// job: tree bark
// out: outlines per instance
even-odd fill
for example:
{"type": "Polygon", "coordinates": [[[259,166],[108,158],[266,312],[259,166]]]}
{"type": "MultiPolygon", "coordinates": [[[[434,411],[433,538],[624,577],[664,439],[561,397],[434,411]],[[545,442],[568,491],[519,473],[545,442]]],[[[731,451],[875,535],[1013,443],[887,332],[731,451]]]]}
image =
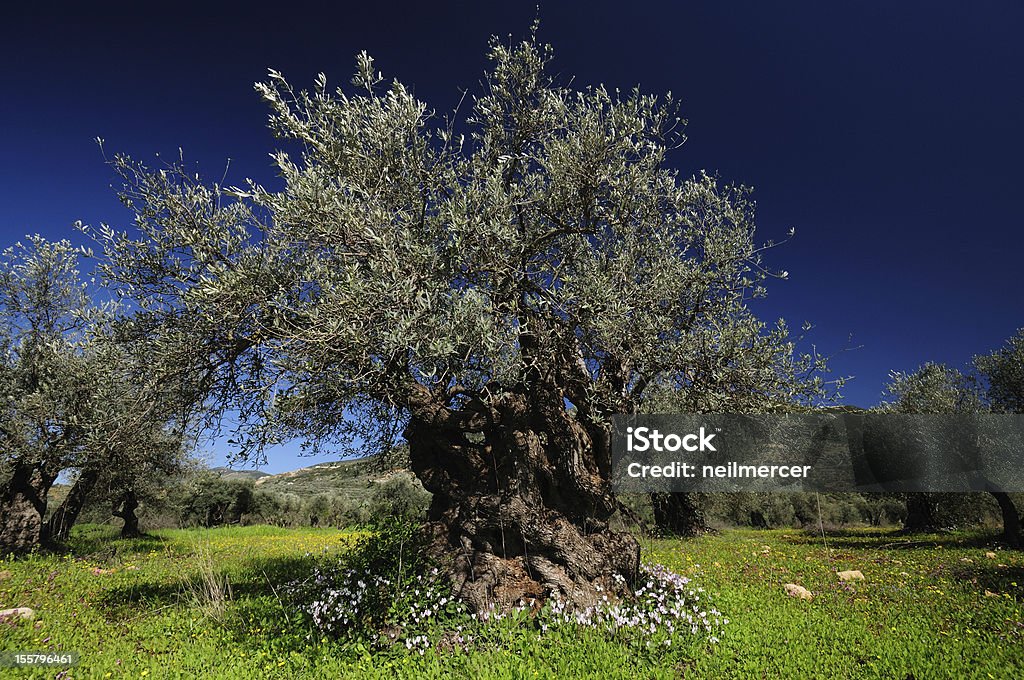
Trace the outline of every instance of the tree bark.
{"type": "Polygon", "coordinates": [[[700,507],[695,496],[685,493],[650,493],[656,526],[661,530],[678,536],[689,537],[702,535],[710,531],[705,513],[700,507]]]}
{"type": "Polygon", "coordinates": [[[91,468],[86,468],[81,473],[62,503],[52,514],[43,527],[43,541],[66,541],[71,529],[80,514],[91,491],[99,477],[99,470],[91,468]]]}
{"type": "Polygon", "coordinates": [[[1003,523],[1003,540],[1013,547],[1020,547],[1022,543],[1020,516],[1013,501],[1006,492],[1002,492],[993,491],[990,492],[997,502],[1001,511],[1003,523]]]}
{"type": "Polygon", "coordinates": [[[135,493],[131,489],[122,495],[118,502],[112,510],[113,515],[122,519],[124,523],[120,534],[121,538],[135,538],[142,535],[139,526],[139,522],[136,511],[139,506],[139,502],[135,493]]]}
{"type": "Polygon", "coordinates": [[[43,537],[43,518],[46,512],[47,496],[56,476],[48,473],[41,464],[16,463],[10,479],[0,489],[0,554],[23,554],[40,545],[43,537]]]}
{"type": "Polygon", "coordinates": [[[904,531],[918,533],[932,532],[937,530],[937,524],[935,514],[935,503],[928,493],[909,493],[905,497],[907,516],[904,522],[904,531]]]}
{"type": "Polygon", "coordinates": [[[604,427],[586,426],[566,410],[560,393],[531,391],[530,395],[507,395],[493,404],[486,424],[473,434],[432,415],[428,409],[415,410],[405,432],[413,470],[433,497],[426,526],[435,555],[451,558],[449,573],[456,594],[474,611],[501,610],[555,596],[578,608],[594,605],[604,596],[611,598],[633,584],[639,568],[639,544],[631,535],[612,531],[607,523],[617,507],[609,485],[610,436],[604,427]]]}

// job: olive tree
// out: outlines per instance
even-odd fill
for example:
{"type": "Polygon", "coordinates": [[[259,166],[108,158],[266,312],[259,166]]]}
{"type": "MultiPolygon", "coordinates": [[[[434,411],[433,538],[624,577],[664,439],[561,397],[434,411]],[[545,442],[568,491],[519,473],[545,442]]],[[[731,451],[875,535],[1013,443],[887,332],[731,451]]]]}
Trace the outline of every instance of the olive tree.
{"type": "Polygon", "coordinates": [[[164,369],[217,414],[232,413],[239,450],[256,456],[265,444],[300,435],[315,445],[407,441],[412,468],[432,496],[427,529],[460,597],[477,609],[555,594],[581,607],[635,579],[640,558],[637,540],[608,526],[618,504],[611,490],[611,415],[643,411],[659,393],[688,394],[695,407],[710,410],[733,403],[729,395],[820,389],[820,379],[794,380],[817,366],[815,357],[796,355],[785,324],[766,326],[747,307],[768,276],[754,232],[754,205],[746,188],[722,184],[710,174],[682,177],[666,165],[666,156],[684,141],[673,98],[560,85],[549,73],[550,48],[530,39],[518,44],[490,43],[490,69],[465,118],[439,119],[400,82],[385,83],[368,55],[359,55],[352,88],[332,88],[321,75],[309,91],[296,90],[275,70],[256,89],[270,107],[270,126],[283,145],[273,156],[282,185],[230,187],[204,182],[180,161],[154,169],[122,155],[112,161],[124,179],[123,202],[136,213],[134,230],[89,229],[106,249],[105,278],[140,309],[132,330],[151,339],[164,369]]]}
{"type": "MultiPolygon", "coordinates": [[[[961,413],[981,413],[989,410],[989,402],[976,377],[942,364],[928,362],[912,373],[892,372],[887,390],[892,400],[884,406],[885,410],[898,413],[946,414],[961,413]]],[[[943,500],[943,494],[914,493],[905,495],[908,514],[904,524],[908,530],[917,531],[932,530],[937,526],[936,513],[943,500]]],[[[991,494],[999,506],[1003,522],[1003,539],[1014,546],[1020,542],[1020,519],[1015,504],[1008,493],[998,490],[990,490],[991,494]]],[[[990,365],[987,357],[978,360],[980,365],[990,365]]]]}
{"type": "MultiPolygon", "coordinates": [[[[738,382],[732,374],[721,373],[722,380],[706,379],[697,383],[663,384],[651,389],[641,408],[646,412],[731,413],[811,412],[838,399],[839,389],[844,383],[844,378],[835,378],[827,384],[810,376],[824,373],[826,367],[824,357],[805,357],[794,364],[790,350],[782,343],[778,355],[762,357],[767,362],[750,382],[738,382]]],[[[711,531],[706,507],[712,503],[705,494],[674,492],[656,492],[649,494],[655,525],[660,532],[681,536],[697,536],[711,531]]],[[[809,330],[809,324],[805,324],[804,330],[809,330]]]]}
{"type": "Polygon", "coordinates": [[[123,520],[121,538],[137,537],[141,532],[136,512],[141,504],[157,500],[166,490],[167,483],[187,471],[192,461],[188,456],[187,437],[177,421],[168,414],[155,415],[161,400],[153,396],[154,386],[137,382],[135,377],[121,376],[119,380],[109,380],[111,368],[117,363],[103,363],[103,380],[94,385],[97,423],[109,422],[110,427],[96,427],[85,447],[87,453],[74,462],[75,480],[60,505],[50,515],[43,529],[43,540],[64,541],[87,504],[91,506],[106,505],[113,516],[123,520]]]}
{"type": "MultiPolygon", "coordinates": [[[[940,364],[928,362],[911,373],[892,371],[885,390],[888,400],[881,408],[885,411],[899,413],[977,413],[984,408],[975,382],[955,369],[940,364]]],[[[904,521],[904,528],[911,532],[935,531],[939,525],[937,514],[942,498],[941,494],[929,493],[901,494],[906,505],[907,515],[904,521]]]]}
{"type": "Polygon", "coordinates": [[[86,364],[75,346],[83,329],[87,298],[77,276],[75,253],[68,242],[49,243],[37,236],[3,251],[0,267],[0,343],[4,346],[0,374],[4,404],[0,416],[0,471],[3,475],[0,487],[0,552],[24,551],[39,543],[48,492],[60,471],[80,452],[83,428],[77,416],[87,408],[89,388],[86,364]]]}
{"type": "MultiPolygon", "coordinates": [[[[1024,329],[1020,329],[1001,348],[988,355],[975,357],[974,365],[987,385],[986,394],[993,412],[1024,414],[1024,329]]],[[[996,498],[1004,518],[1004,536],[1011,543],[1017,545],[1024,543],[1024,538],[1021,534],[1021,520],[1020,515],[1011,497],[1006,494],[999,494],[996,498]]]]}
{"type": "Polygon", "coordinates": [[[0,263],[0,393],[3,397],[0,426],[0,553],[27,551],[47,541],[65,538],[96,480],[103,475],[137,475],[143,470],[140,460],[172,456],[163,442],[172,441],[175,452],[180,446],[169,397],[172,386],[158,383],[146,370],[146,365],[105,334],[113,308],[109,305],[92,306],[78,270],[79,253],[68,241],[49,242],[37,235],[4,251],[0,263]],[[77,479],[61,505],[46,521],[48,492],[61,472],[77,472],[77,479]]]}

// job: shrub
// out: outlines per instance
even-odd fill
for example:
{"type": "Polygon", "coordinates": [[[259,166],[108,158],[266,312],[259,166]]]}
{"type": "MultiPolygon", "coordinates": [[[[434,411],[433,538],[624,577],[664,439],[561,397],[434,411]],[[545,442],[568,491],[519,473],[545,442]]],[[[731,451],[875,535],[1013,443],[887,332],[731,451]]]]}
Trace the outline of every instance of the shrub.
{"type": "Polygon", "coordinates": [[[191,526],[201,526],[210,527],[222,524],[238,523],[243,515],[251,512],[254,499],[254,486],[251,480],[223,479],[213,471],[202,471],[194,476],[176,490],[177,504],[180,508],[180,525],[184,527],[191,526]]]}

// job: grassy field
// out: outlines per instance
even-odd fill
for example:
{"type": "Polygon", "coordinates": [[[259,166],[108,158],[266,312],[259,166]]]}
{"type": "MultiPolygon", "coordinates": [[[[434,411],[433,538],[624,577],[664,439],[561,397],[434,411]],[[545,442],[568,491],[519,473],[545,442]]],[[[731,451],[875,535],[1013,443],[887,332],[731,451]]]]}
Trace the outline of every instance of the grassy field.
{"type": "Polygon", "coordinates": [[[971,535],[948,535],[907,538],[891,532],[861,530],[823,537],[796,531],[765,531],[745,530],[684,542],[661,541],[652,546],[667,564],[683,571],[697,563],[703,565],[705,586],[732,622],[714,652],[687,665],[685,677],[948,678],[1024,678],[1024,554],[995,550],[995,559],[985,556],[993,550],[971,535]],[[782,591],[784,583],[797,583],[816,595],[812,601],[787,598],[782,591]],[[836,575],[839,570],[861,570],[866,580],[843,584],[836,575]]]}
{"type": "Polygon", "coordinates": [[[797,531],[734,531],[691,541],[655,541],[647,544],[648,557],[698,579],[730,621],[717,644],[702,639],[689,648],[643,654],[592,631],[543,636],[509,626],[473,652],[411,654],[402,649],[373,654],[365,648],[322,640],[279,597],[282,584],[307,572],[318,554],[343,551],[357,538],[353,533],[315,529],[284,530],[261,527],[161,531],[137,541],[112,540],[109,527],[85,527],[75,535],[73,553],[0,562],[0,607],[27,606],[36,610],[36,620],[0,624],[0,650],[68,650],[80,652],[81,663],[61,676],[58,669],[4,670],[11,677],[111,678],[196,677],[252,678],[391,677],[569,677],[636,678],[659,677],[1020,678],[1024,670],[1024,554],[992,549],[968,534],[907,538],[886,532],[858,531],[820,537],[797,531]],[[787,598],[782,584],[793,582],[815,593],[811,601],[787,598]],[[861,569],[867,580],[842,584],[836,570],[861,569]]]}

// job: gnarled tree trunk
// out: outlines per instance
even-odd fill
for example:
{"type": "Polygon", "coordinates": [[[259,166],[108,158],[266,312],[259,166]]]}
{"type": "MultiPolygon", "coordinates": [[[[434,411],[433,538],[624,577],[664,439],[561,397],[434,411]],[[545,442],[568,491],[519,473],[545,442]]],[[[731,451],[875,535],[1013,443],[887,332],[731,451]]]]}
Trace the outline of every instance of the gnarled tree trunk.
{"type": "Polygon", "coordinates": [[[560,393],[532,391],[530,395],[505,395],[490,408],[489,422],[477,431],[469,433],[446,424],[423,409],[414,414],[405,432],[412,466],[425,488],[433,494],[427,527],[435,552],[454,557],[449,568],[455,593],[475,611],[505,610],[521,601],[538,600],[554,595],[579,608],[594,605],[603,596],[620,592],[635,579],[639,567],[640,545],[631,535],[610,530],[608,521],[617,507],[610,486],[610,436],[602,426],[586,426],[567,411],[560,393]]]}
{"type": "Polygon", "coordinates": [[[689,537],[702,535],[710,531],[706,516],[693,494],[683,493],[671,493],[659,492],[650,494],[656,526],[661,530],[675,535],[689,537]]]}
{"type": "Polygon", "coordinates": [[[122,519],[124,523],[120,534],[121,538],[134,538],[142,535],[139,525],[139,520],[136,514],[136,511],[140,503],[134,491],[128,490],[119,498],[112,509],[112,514],[122,519]]]}
{"type": "Polygon", "coordinates": [[[62,541],[67,540],[71,529],[80,514],[91,491],[99,477],[99,470],[88,468],[82,471],[62,503],[52,514],[43,527],[43,541],[62,541]]]}
{"type": "Polygon", "coordinates": [[[40,545],[43,538],[43,518],[46,512],[47,496],[56,476],[48,473],[38,464],[16,463],[12,476],[0,489],[0,554],[12,553],[17,554],[25,553],[40,545]]]}
{"type": "Polygon", "coordinates": [[[935,513],[936,509],[934,499],[928,493],[910,493],[905,496],[907,515],[904,521],[904,532],[924,533],[936,531],[938,527],[935,513]]]}
{"type": "Polygon", "coordinates": [[[1003,524],[1003,540],[1013,547],[1020,547],[1022,543],[1020,516],[1015,505],[1007,492],[1000,492],[994,491],[990,492],[997,502],[1001,512],[1003,524]]]}

